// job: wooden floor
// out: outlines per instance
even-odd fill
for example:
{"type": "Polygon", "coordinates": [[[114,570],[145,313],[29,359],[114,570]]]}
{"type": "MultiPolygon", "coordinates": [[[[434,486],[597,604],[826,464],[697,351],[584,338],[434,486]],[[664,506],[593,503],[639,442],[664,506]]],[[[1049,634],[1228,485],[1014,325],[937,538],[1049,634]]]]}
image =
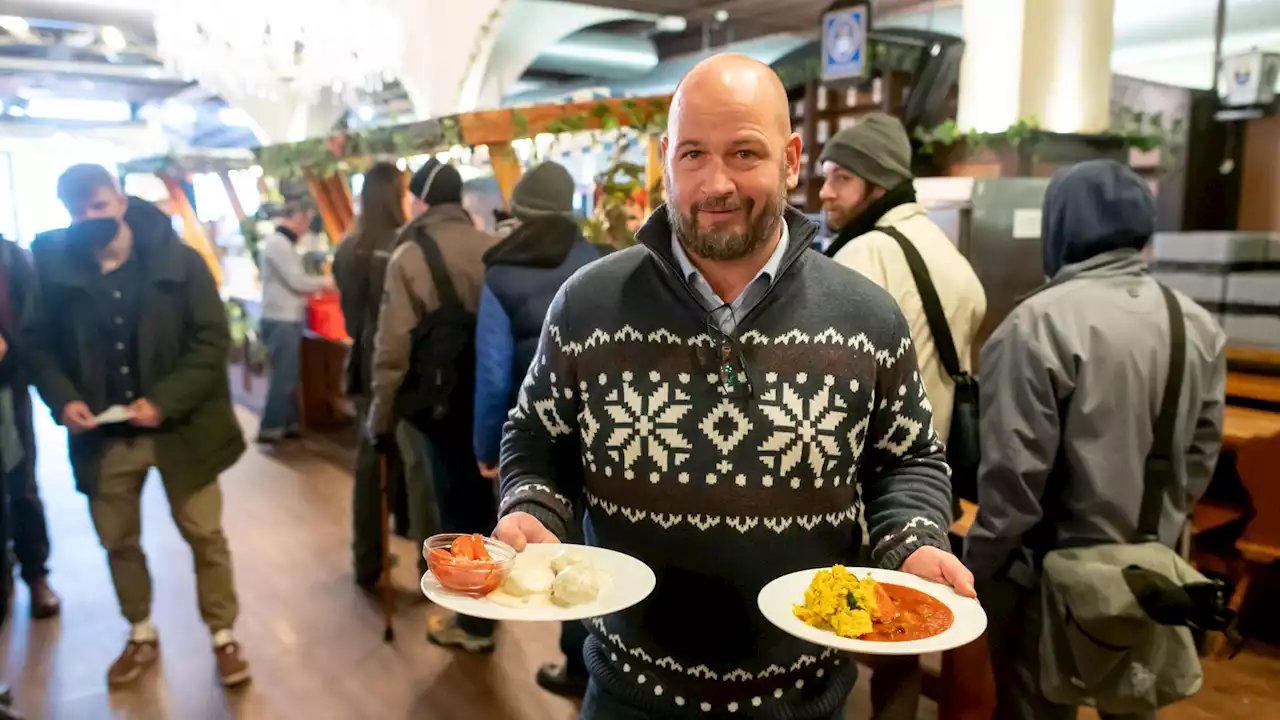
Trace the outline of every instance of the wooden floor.
{"type": "MultiPolygon", "coordinates": [[[[125,635],[102,552],[91,527],[83,498],[73,490],[62,433],[39,410],[40,476],[53,539],[52,582],[64,598],[62,618],[36,623],[29,620],[26,588],[19,583],[12,620],[0,638],[0,678],[15,686],[18,708],[29,718],[85,719],[116,718],[201,720],[206,718],[291,719],[569,720],[576,717],[576,707],[540,691],[532,680],[536,666],[557,657],[557,625],[505,625],[500,629],[498,652],[488,657],[461,656],[428,645],[423,636],[429,605],[416,601],[416,551],[407,543],[398,543],[397,581],[406,591],[396,622],[396,644],[384,645],[377,605],[353,587],[350,572],[350,473],[324,459],[331,454],[304,444],[274,457],[252,450],[221,480],[226,497],[224,521],[234,554],[242,611],[237,633],[254,668],[255,680],[247,689],[225,693],[216,681],[208,635],[197,614],[190,553],[174,527],[157,477],[144,496],[144,540],[155,581],[154,619],[161,631],[162,667],[128,691],[107,692],[104,671],[121,647],[125,635]]],[[[1195,700],[1160,715],[1170,720],[1280,717],[1280,653],[1247,653],[1230,664],[1209,667],[1205,688],[1195,700]]],[[[849,718],[868,718],[865,678],[854,695],[849,718]]],[[[936,719],[934,704],[924,701],[920,718],[936,719]]],[[[257,431],[255,417],[241,413],[248,435],[257,431]]]]}

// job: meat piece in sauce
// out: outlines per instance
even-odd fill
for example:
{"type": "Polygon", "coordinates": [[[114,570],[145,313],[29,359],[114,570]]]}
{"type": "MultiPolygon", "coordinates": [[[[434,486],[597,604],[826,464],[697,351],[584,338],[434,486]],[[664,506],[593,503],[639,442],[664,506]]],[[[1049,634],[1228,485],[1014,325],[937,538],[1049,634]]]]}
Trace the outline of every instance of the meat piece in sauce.
{"type": "Polygon", "coordinates": [[[884,584],[877,584],[875,590],[875,598],[876,610],[874,618],[875,622],[882,623],[889,622],[896,618],[898,614],[898,610],[896,604],[887,591],[884,584]]]}

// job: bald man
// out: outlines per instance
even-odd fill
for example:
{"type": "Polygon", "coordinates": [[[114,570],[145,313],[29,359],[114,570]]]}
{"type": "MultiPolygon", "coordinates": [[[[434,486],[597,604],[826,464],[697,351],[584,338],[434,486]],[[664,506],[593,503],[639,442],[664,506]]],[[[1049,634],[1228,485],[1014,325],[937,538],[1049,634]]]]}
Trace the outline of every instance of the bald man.
{"type": "Polygon", "coordinates": [[[935,436],[906,323],[893,300],[873,283],[808,249],[817,227],[785,204],[800,168],[801,140],[790,128],[785,90],[771,69],[743,56],[721,55],[704,61],[686,76],[674,97],[663,145],[668,202],[638,231],[638,245],[587,266],[564,285],[549,310],[538,351],[505,430],[501,455],[502,496],[497,537],[517,547],[567,538],[575,504],[585,505],[585,542],[638,557],[657,573],[657,589],[636,607],[592,621],[584,655],[592,677],[581,715],[587,720],[676,717],[704,713],[770,718],[840,718],[857,669],[846,657],[788,636],[767,622],[756,607],[756,596],[767,582],[792,571],[855,561],[863,540],[859,522],[865,509],[876,564],[953,584],[971,596],[972,577],[947,548],[951,493],[941,445],[935,436]],[[580,454],[582,471],[574,476],[556,475],[560,453],[580,454]]]}

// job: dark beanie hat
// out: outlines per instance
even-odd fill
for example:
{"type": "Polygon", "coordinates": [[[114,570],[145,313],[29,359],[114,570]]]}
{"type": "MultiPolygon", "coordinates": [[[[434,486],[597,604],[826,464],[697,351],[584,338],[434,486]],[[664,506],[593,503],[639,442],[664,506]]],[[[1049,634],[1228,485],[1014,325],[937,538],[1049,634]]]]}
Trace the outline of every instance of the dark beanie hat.
{"type": "Polygon", "coordinates": [[[842,130],[828,140],[819,156],[819,163],[832,162],[875,186],[891,189],[913,178],[911,170],[911,148],[909,139],[901,122],[893,116],[878,112],[867,115],[851,127],[842,130]]]}
{"type": "Polygon", "coordinates": [[[412,194],[428,205],[449,204],[461,204],[463,182],[457,169],[450,165],[442,163],[432,158],[414,173],[409,184],[409,189],[412,194]]]}
{"type": "Polygon", "coordinates": [[[573,199],[575,188],[574,179],[562,165],[548,161],[535,166],[523,175],[514,188],[511,198],[511,211],[514,216],[526,222],[550,216],[574,217],[573,199]]]}

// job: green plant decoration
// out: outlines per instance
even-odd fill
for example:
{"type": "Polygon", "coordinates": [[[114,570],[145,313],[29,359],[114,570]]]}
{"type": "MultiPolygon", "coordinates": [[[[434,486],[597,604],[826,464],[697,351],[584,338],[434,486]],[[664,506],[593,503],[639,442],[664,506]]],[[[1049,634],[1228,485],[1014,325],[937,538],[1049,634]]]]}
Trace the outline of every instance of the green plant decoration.
{"type": "Polygon", "coordinates": [[[1001,132],[989,133],[973,131],[962,132],[954,120],[948,120],[933,128],[917,127],[914,133],[915,139],[920,142],[920,154],[931,155],[941,148],[948,147],[961,142],[971,151],[998,145],[1003,145],[1016,149],[1024,145],[1034,148],[1043,138],[1043,132],[1037,119],[1033,116],[1025,119],[1020,119],[1001,132]]]}
{"type": "MultiPolygon", "coordinates": [[[[629,228],[630,210],[636,196],[645,189],[645,169],[643,165],[628,162],[623,159],[632,144],[631,138],[624,138],[616,146],[609,166],[594,179],[600,189],[593,216],[584,223],[584,233],[591,242],[610,245],[619,249],[635,245],[634,235],[629,228]]],[[[649,188],[657,204],[662,193],[660,180],[655,188],[649,188]]]]}
{"type": "Polygon", "coordinates": [[[257,227],[258,221],[256,217],[252,216],[247,216],[240,223],[240,228],[246,249],[249,253],[256,267],[259,263],[259,255],[262,238],[259,233],[257,227]]]}
{"type": "Polygon", "coordinates": [[[1145,113],[1120,104],[1112,107],[1110,132],[1123,138],[1127,146],[1142,152],[1161,150],[1160,170],[1167,173],[1175,169],[1180,158],[1186,141],[1186,127],[1184,118],[1177,118],[1166,124],[1162,112],[1145,113]]]}

